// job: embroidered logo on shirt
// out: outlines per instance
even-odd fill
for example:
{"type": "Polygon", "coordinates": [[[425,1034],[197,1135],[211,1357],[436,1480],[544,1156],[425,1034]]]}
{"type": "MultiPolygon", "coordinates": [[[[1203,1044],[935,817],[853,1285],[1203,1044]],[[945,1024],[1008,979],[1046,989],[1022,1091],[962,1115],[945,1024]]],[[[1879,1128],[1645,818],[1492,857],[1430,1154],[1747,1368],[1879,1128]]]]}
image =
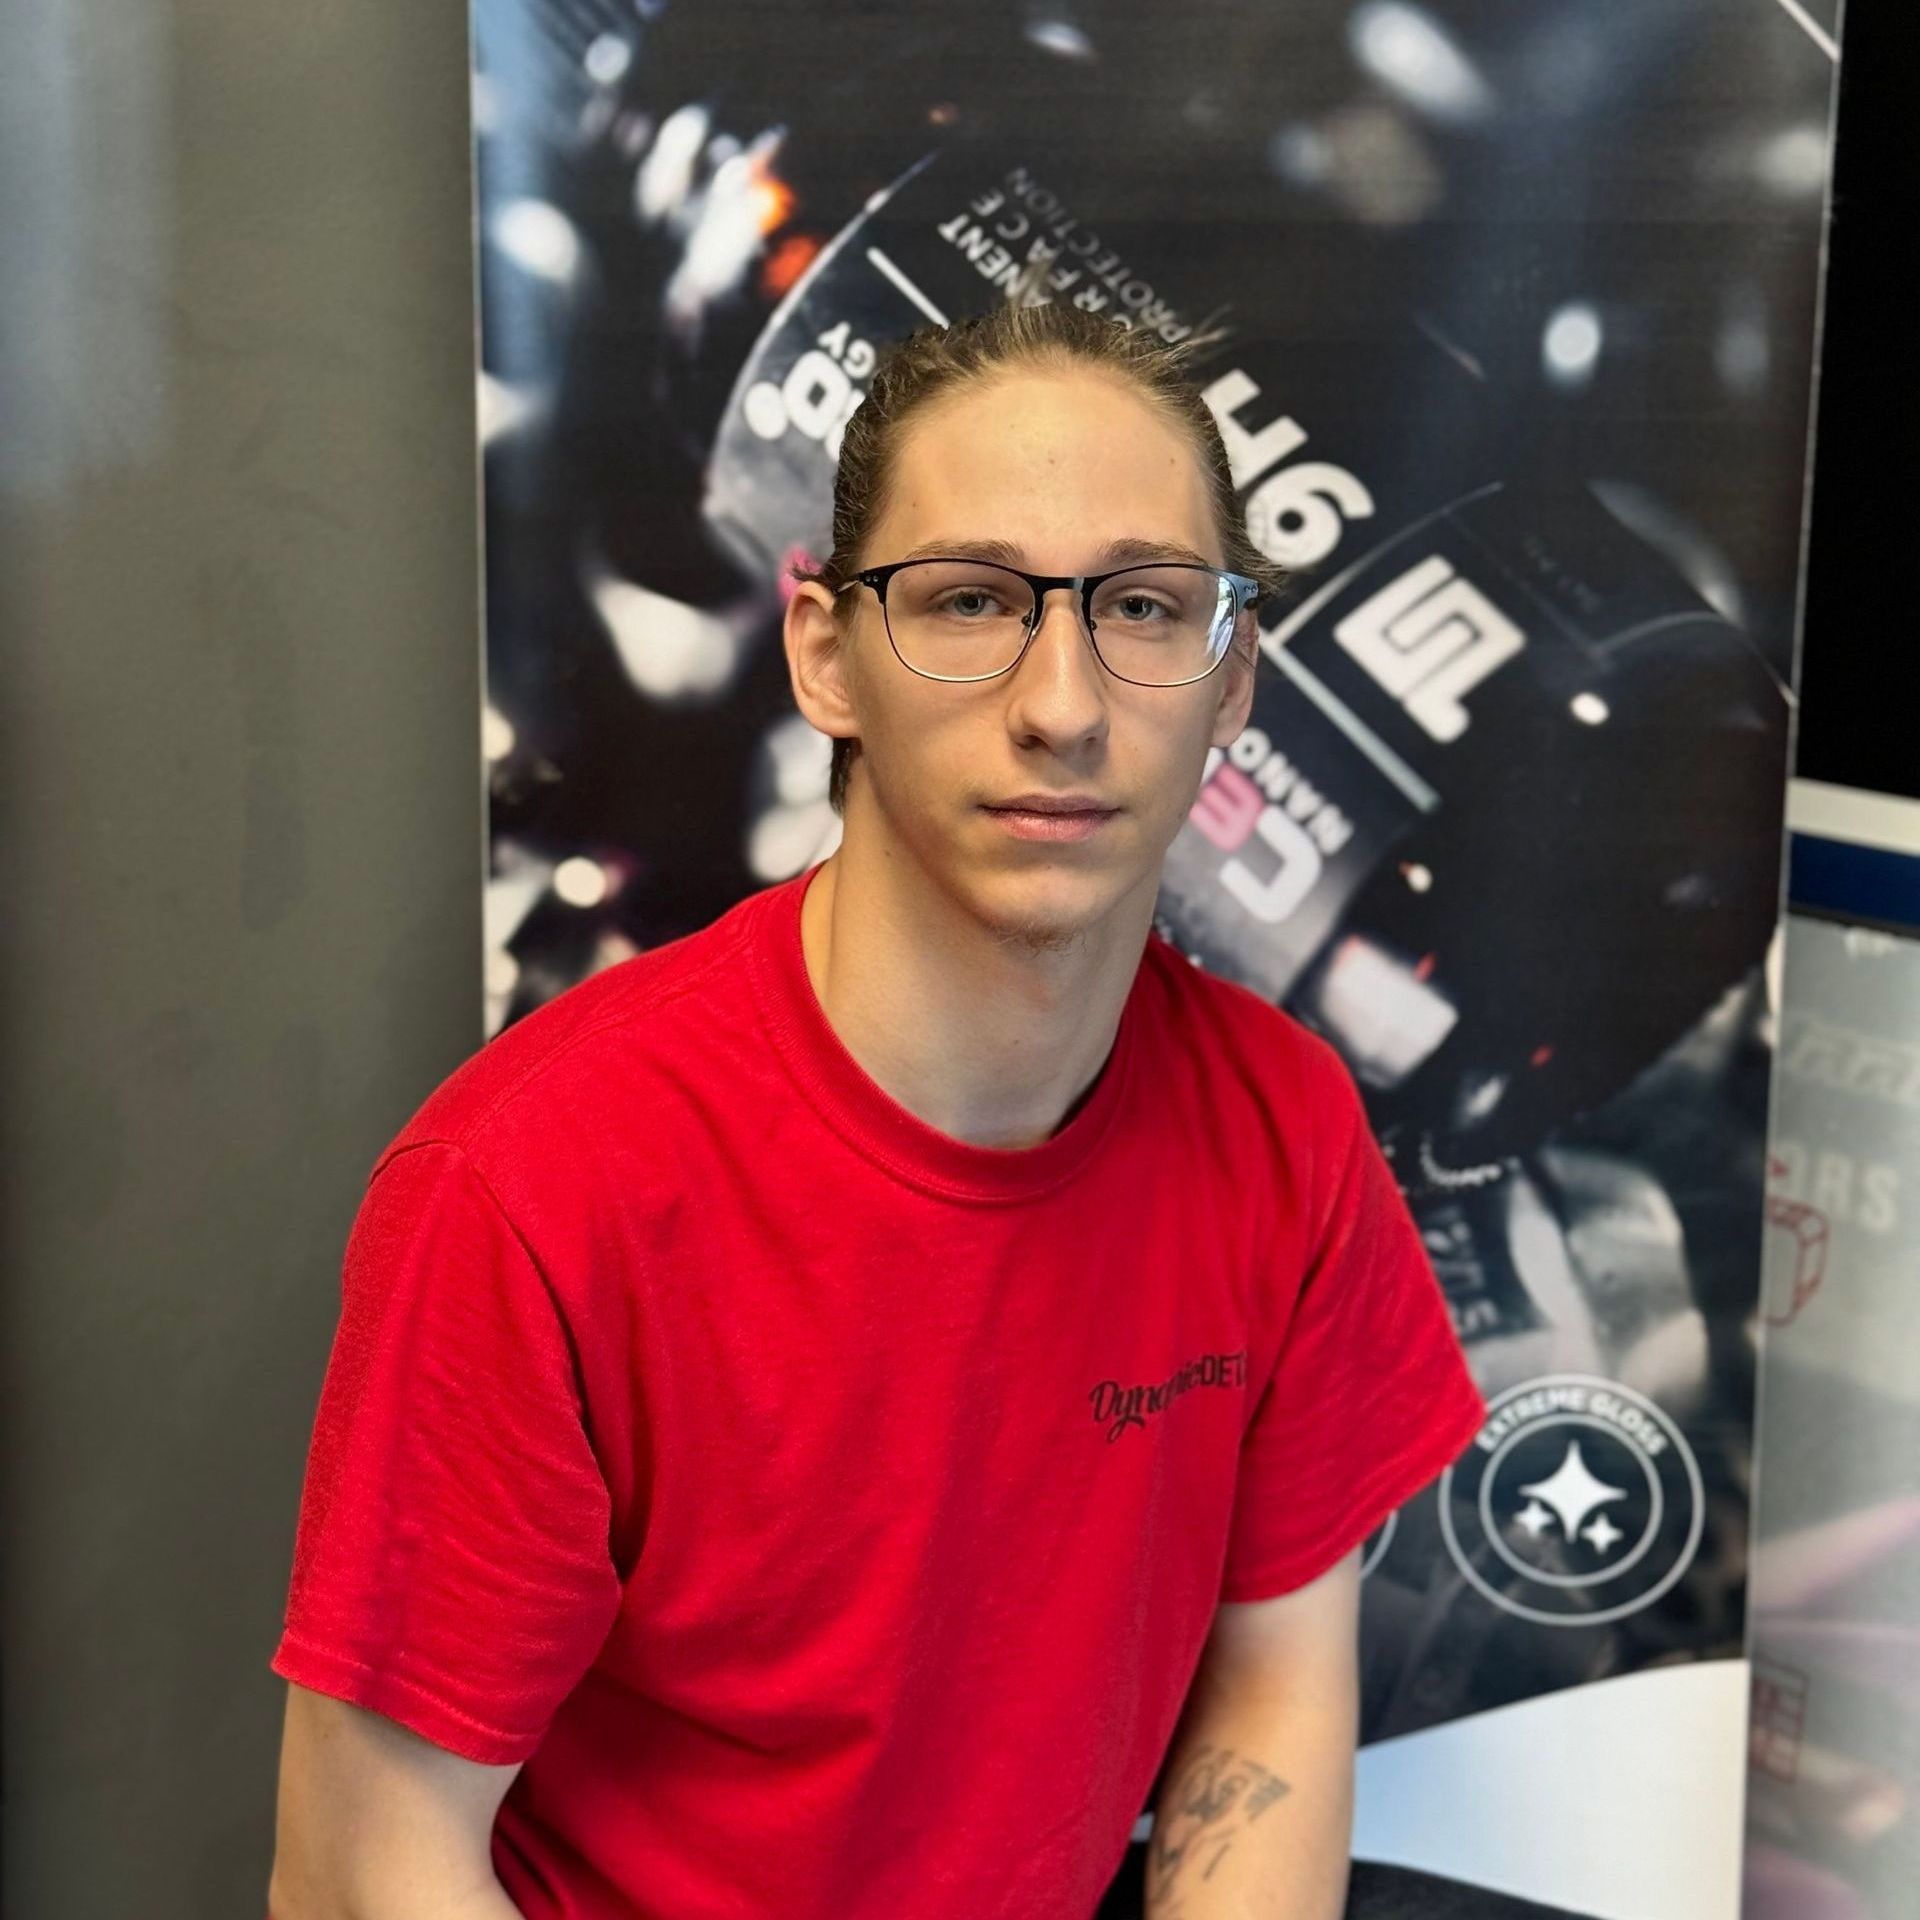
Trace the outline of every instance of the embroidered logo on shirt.
{"type": "Polygon", "coordinates": [[[1089,1393],[1093,1420],[1107,1427],[1105,1438],[1112,1444],[1130,1426],[1144,1426],[1147,1417],[1161,1412],[1181,1394],[1198,1387],[1244,1387],[1246,1378],[1246,1350],[1240,1349],[1227,1352],[1204,1354],[1185,1363],[1163,1382],[1126,1385],[1112,1378],[1099,1382],[1089,1393]]]}

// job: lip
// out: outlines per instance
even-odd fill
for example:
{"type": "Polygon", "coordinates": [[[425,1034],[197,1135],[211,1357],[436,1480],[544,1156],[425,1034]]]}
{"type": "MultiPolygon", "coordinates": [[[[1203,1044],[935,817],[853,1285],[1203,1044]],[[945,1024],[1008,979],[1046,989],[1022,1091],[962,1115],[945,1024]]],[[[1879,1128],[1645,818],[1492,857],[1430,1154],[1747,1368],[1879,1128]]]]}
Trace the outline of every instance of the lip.
{"type": "Polygon", "coordinates": [[[1005,802],[988,804],[983,808],[1012,834],[1023,839],[1061,842],[1088,839],[1118,814],[1119,809],[1105,805],[1091,795],[1036,793],[1017,795],[1005,802]]]}
{"type": "Polygon", "coordinates": [[[1013,796],[1003,802],[986,804],[991,811],[1048,814],[1108,814],[1118,810],[1089,794],[1031,791],[1013,796]]]}

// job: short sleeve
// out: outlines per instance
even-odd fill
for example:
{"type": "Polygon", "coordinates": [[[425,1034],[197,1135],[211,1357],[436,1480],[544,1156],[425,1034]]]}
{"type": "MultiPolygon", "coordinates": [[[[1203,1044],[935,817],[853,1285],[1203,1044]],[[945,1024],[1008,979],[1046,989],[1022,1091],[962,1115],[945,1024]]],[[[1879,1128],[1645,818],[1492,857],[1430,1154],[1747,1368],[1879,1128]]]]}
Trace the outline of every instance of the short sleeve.
{"type": "Polygon", "coordinates": [[[479,1173],[459,1147],[438,1140],[395,1149],[377,1166],[349,1235],[342,1275],[342,1309],[322,1386],[299,1512],[284,1629],[270,1668],[286,1679],[387,1715],[447,1749],[483,1763],[508,1764],[531,1756],[556,1709],[595,1659],[619,1608],[619,1584],[610,1549],[611,1495],[589,1444],[570,1338],[544,1276],[479,1173]]]}
{"type": "Polygon", "coordinates": [[[1391,1513],[1460,1457],[1487,1413],[1411,1215],[1369,1126],[1350,1076],[1335,1056],[1329,1131],[1347,1142],[1334,1159],[1331,1192],[1323,1196],[1291,1319],[1243,1440],[1221,1599],[1248,1600],[1278,1595],[1311,1582],[1359,1544],[1391,1513]]]}

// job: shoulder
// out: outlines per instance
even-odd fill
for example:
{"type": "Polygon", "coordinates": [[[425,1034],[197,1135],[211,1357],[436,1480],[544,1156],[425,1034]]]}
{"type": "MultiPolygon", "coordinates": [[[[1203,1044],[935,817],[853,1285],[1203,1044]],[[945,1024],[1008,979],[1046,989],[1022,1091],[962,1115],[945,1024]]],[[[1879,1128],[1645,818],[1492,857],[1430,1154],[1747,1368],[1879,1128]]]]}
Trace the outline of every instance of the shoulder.
{"type": "Polygon", "coordinates": [[[1352,1079],[1344,1060],[1332,1044],[1292,1014],[1246,986],[1197,965],[1157,933],[1150,936],[1143,959],[1164,1024],[1189,1043],[1205,1050],[1208,1065],[1224,1067],[1270,1091],[1303,1091],[1320,1095],[1352,1093],[1352,1079]]]}
{"type": "Polygon", "coordinates": [[[1290,1157],[1345,1154],[1357,1125],[1364,1124],[1364,1106],[1351,1072],[1335,1047],[1301,1020],[1249,988],[1195,964],[1156,933],[1150,937],[1142,963],[1157,1030],[1182,1067],[1205,1078],[1213,1103],[1234,1107],[1236,1119],[1287,1150],[1290,1157]]]}
{"type": "Polygon", "coordinates": [[[706,928],[622,961],[566,989],[483,1044],[434,1088],[376,1160],[374,1171],[408,1148],[436,1141],[456,1146],[476,1161],[509,1157],[593,1135],[612,1120],[644,1110],[648,1081],[674,1053],[702,1043],[698,1028],[739,1022],[749,997],[741,973],[757,919],[755,895],[706,928]]]}

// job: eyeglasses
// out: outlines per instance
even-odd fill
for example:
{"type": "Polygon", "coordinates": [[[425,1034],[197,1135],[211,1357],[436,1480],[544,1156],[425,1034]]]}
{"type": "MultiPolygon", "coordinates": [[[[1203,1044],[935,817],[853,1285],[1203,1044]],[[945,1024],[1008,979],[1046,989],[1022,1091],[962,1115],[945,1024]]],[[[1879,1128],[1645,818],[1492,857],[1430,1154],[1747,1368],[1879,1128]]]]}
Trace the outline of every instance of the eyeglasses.
{"type": "Polygon", "coordinates": [[[1106,672],[1133,684],[1174,687],[1203,679],[1227,656],[1239,614],[1256,603],[1260,585],[1250,576],[1181,561],[1140,565],[1091,576],[1042,576],[972,559],[935,557],[864,569],[836,591],[869,586],[879,600],[890,643],[904,666],[929,679],[956,682],[982,681],[1015,668],[1038,630],[1045,595],[1058,587],[1078,593],[1087,637],[1106,672]]]}

